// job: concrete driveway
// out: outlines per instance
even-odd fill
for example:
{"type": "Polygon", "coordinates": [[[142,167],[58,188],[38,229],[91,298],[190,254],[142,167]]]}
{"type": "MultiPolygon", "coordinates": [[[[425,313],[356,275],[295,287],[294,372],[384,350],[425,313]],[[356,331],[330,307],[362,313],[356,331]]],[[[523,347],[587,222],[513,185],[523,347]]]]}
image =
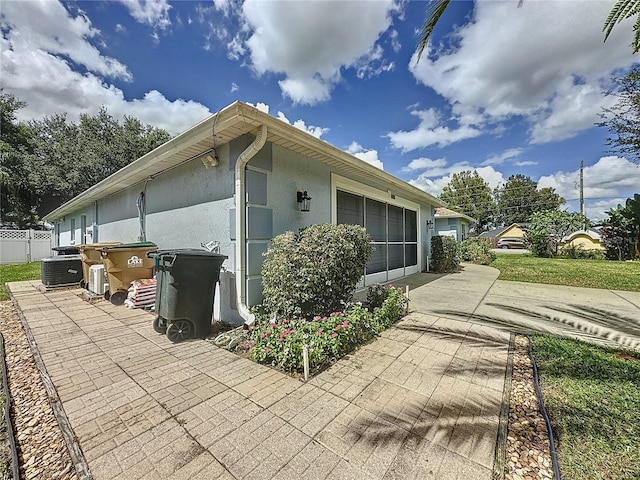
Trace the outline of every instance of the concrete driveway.
{"type": "MultiPolygon", "coordinates": [[[[461,272],[445,276],[432,282],[419,284],[419,276],[412,280],[415,288],[411,297],[411,308],[426,314],[467,321],[476,324],[488,325],[514,332],[530,333],[541,332],[567,336],[606,345],[640,350],[640,292],[634,292],[537,284],[497,280],[499,271],[491,267],[463,264],[461,272]]],[[[421,274],[427,281],[429,274],[421,274]]]]}

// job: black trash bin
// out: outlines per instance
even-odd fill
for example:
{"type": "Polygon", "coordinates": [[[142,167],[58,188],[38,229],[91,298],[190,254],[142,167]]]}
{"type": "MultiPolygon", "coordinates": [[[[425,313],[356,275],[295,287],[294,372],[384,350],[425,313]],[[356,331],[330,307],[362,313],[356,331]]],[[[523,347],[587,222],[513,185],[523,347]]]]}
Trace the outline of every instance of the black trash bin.
{"type": "Polygon", "coordinates": [[[59,255],[75,255],[79,254],[79,249],[77,246],[69,245],[67,246],[57,246],[52,248],[53,252],[54,251],[59,255]]]}
{"type": "Polygon", "coordinates": [[[171,250],[159,250],[147,253],[148,258],[155,258],[156,288],[155,311],[157,315],[153,323],[154,330],[159,333],[165,333],[172,342],[178,342],[192,338],[207,338],[210,334],[216,283],[218,282],[221,267],[227,256],[198,249],[175,249],[171,250]]]}

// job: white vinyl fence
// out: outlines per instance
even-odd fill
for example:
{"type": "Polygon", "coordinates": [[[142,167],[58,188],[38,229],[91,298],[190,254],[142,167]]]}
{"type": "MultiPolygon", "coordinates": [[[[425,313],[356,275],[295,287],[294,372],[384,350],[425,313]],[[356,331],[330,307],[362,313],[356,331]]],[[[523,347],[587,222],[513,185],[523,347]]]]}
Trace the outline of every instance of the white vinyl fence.
{"type": "Polygon", "coordinates": [[[53,256],[52,247],[54,246],[53,231],[25,230],[0,230],[0,264],[18,264],[36,261],[53,256]]]}

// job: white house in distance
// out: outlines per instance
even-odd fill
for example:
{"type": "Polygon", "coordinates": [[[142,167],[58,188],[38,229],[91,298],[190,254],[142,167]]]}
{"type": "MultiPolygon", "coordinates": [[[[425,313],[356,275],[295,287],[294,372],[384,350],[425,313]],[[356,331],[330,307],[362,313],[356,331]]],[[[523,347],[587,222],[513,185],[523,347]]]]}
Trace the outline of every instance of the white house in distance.
{"type": "Polygon", "coordinates": [[[151,241],[161,249],[200,248],[203,243],[218,242],[220,253],[226,255],[213,317],[231,321],[249,317],[247,308],[262,301],[261,269],[263,256],[272,238],[281,233],[320,223],[350,223],[364,225],[373,240],[374,252],[359,287],[403,277],[424,270],[430,246],[428,225],[433,225],[435,209],[445,205],[435,197],[303,131],[244,103],[235,102],[113,174],[45,216],[55,227],[57,245],[118,241],[122,242],[151,241]],[[309,211],[301,211],[301,197],[311,197],[309,211]]]}

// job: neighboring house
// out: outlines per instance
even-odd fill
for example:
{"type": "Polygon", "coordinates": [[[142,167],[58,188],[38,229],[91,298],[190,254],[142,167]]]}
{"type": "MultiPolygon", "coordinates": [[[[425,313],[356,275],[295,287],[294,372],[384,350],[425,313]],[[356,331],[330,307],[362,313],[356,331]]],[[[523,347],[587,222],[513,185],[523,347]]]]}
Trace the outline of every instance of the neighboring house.
{"type": "Polygon", "coordinates": [[[497,228],[480,234],[479,238],[489,239],[492,242],[494,249],[497,245],[497,243],[500,238],[514,238],[523,239],[526,228],[528,224],[524,223],[515,223],[508,226],[502,227],[497,228]]]}
{"type": "Polygon", "coordinates": [[[57,245],[113,241],[130,242],[141,240],[153,241],[160,248],[199,248],[202,243],[218,242],[220,253],[227,255],[214,308],[214,317],[235,320],[252,318],[247,308],[262,301],[261,270],[263,255],[273,237],[281,233],[320,223],[353,223],[366,226],[375,250],[358,287],[388,281],[421,271],[425,267],[430,238],[428,225],[432,225],[434,209],[445,205],[435,197],[299,129],[244,103],[235,102],[105,179],[45,216],[47,221],[55,223],[57,245]],[[311,197],[309,211],[301,211],[305,198],[311,197]]]}
{"type": "Polygon", "coordinates": [[[456,212],[446,207],[438,207],[435,211],[435,234],[442,236],[450,236],[454,237],[456,241],[461,241],[468,238],[469,227],[477,221],[473,218],[461,213],[456,212]]]}
{"type": "Polygon", "coordinates": [[[602,239],[599,233],[594,230],[581,230],[574,232],[569,235],[565,236],[559,244],[559,248],[570,246],[577,247],[586,250],[606,250],[605,246],[602,243],[602,239]]]}

